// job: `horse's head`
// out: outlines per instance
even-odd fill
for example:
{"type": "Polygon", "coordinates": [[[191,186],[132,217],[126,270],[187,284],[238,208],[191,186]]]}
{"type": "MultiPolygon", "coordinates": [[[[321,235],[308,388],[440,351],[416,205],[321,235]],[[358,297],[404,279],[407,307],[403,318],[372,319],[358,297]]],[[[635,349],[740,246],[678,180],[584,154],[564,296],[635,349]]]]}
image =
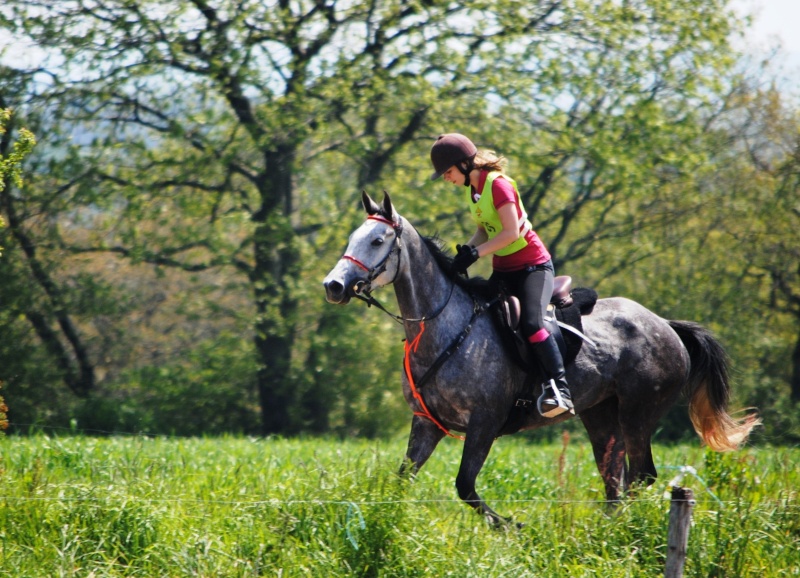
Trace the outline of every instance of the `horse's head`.
{"type": "Polygon", "coordinates": [[[368,216],[367,220],[351,234],[345,254],[323,280],[327,301],[337,304],[347,304],[351,298],[363,292],[368,292],[393,282],[399,272],[402,228],[402,218],[395,212],[388,193],[384,193],[383,205],[378,204],[364,191],[361,199],[368,216]]]}

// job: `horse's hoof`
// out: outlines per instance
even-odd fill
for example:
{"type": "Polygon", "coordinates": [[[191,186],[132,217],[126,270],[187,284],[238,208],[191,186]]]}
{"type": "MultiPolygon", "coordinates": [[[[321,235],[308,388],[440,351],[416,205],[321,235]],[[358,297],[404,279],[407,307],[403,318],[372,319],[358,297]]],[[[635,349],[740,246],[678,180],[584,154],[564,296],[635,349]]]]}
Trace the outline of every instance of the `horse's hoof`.
{"type": "Polygon", "coordinates": [[[492,529],[505,531],[512,530],[519,530],[523,528],[524,524],[520,522],[515,522],[510,518],[505,518],[486,515],[486,520],[492,529]]]}

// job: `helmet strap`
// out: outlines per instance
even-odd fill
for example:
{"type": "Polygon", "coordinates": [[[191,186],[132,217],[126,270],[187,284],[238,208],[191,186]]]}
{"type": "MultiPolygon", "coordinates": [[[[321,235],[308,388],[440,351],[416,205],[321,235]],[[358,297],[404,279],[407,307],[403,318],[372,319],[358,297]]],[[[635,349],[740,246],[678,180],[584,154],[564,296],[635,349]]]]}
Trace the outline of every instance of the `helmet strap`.
{"type": "Polygon", "coordinates": [[[465,181],[464,185],[467,187],[471,187],[470,178],[470,174],[474,168],[474,157],[471,157],[465,161],[460,162],[456,165],[460,171],[465,177],[465,181]],[[464,168],[464,162],[467,165],[464,168]]]}

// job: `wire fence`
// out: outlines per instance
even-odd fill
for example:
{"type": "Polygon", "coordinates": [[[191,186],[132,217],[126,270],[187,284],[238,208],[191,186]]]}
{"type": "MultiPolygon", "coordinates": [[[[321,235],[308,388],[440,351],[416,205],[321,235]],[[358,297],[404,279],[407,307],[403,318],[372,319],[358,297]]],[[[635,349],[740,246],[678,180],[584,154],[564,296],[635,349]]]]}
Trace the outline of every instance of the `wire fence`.
{"type": "MultiPolygon", "coordinates": [[[[244,500],[227,500],[181,497],[169,498],[135,497],[139,502],[159,504],[182,503],[189,503],[238,507],[280,507],[298,505],[325,506],[346,506],[351,514],[363,520],[360,507],[388,505],[464,504],[459,498],[425,498],[382,500],[362,500],[288,499],[273,498],[244,500]]],[[[185,436],[169,434],[156,434],[145,432],[129,432],[57,426],[44,426],[36,424],[18,424],[14,427],[28,430],[28,434],[44,432],[46,430],[65,433],[76,436],[98,435],[121,438],[163,439],[204,439],[200,436],[185,436]]],[[[680,485],[688,475],[702,486],[703,494],[708,496],[709,500],[721,508],[738,504],[736,501],[725,502],[715,494],[693,466],[687,465],[659,465],[657,469],[677,472],[666,484],[662,494],[650,493],[647,498],[653,500],[671,500],[671,489],[680,485]]],[[[535,497],[527,498],[510,498],[492,497],[491,503],[507,505],[588,505],[603,506],[609,504],[607,499],[574,499],[535,497]]],[[[33,502],[101,502],[102,498],[95,496],[22,496],[0,495],[0,501],[33,502]]],[[[786,500],[764,498],[760,502],[786,505],[786,500]]],[[[642,496],[638,495],[637,500],[641,501],[642,496]]],[[[10,437],[18,437],[17,433],[10,437]]],[[[796,507],[800,511],[800,503],[796,507]]]]}

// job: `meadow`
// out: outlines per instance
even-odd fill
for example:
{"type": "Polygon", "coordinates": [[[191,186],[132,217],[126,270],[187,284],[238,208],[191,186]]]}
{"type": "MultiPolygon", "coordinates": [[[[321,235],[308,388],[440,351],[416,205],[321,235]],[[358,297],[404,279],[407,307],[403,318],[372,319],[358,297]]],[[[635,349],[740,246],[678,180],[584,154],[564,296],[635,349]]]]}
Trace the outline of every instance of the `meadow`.
{"type": "Polygon", "coordinates": [[[587,442],[566,436],[553,444],[516,437],[499,439],[478,481],[478,490],[497,511],[524,525],[519,529],[494,530],[457,498],[454,485],[462,443],[446,438],[414,482],[396,476],[406,439],[386,441],[298,439],[95,437],[10,437],[0,440],[0,577],[205,577],[304,576],[603,577],[651,577],[664,575],[669,505],[665,492],[682,465],[694,468],[697,474],[685,473],[681,485],[691,488],[696,496],[685,577],[747,577],[800,576],[800,448],[756,447],[719,455],[692,444],[654,448],[660,479],[609,513],[603,503],[602,486],[587,442]]]}

